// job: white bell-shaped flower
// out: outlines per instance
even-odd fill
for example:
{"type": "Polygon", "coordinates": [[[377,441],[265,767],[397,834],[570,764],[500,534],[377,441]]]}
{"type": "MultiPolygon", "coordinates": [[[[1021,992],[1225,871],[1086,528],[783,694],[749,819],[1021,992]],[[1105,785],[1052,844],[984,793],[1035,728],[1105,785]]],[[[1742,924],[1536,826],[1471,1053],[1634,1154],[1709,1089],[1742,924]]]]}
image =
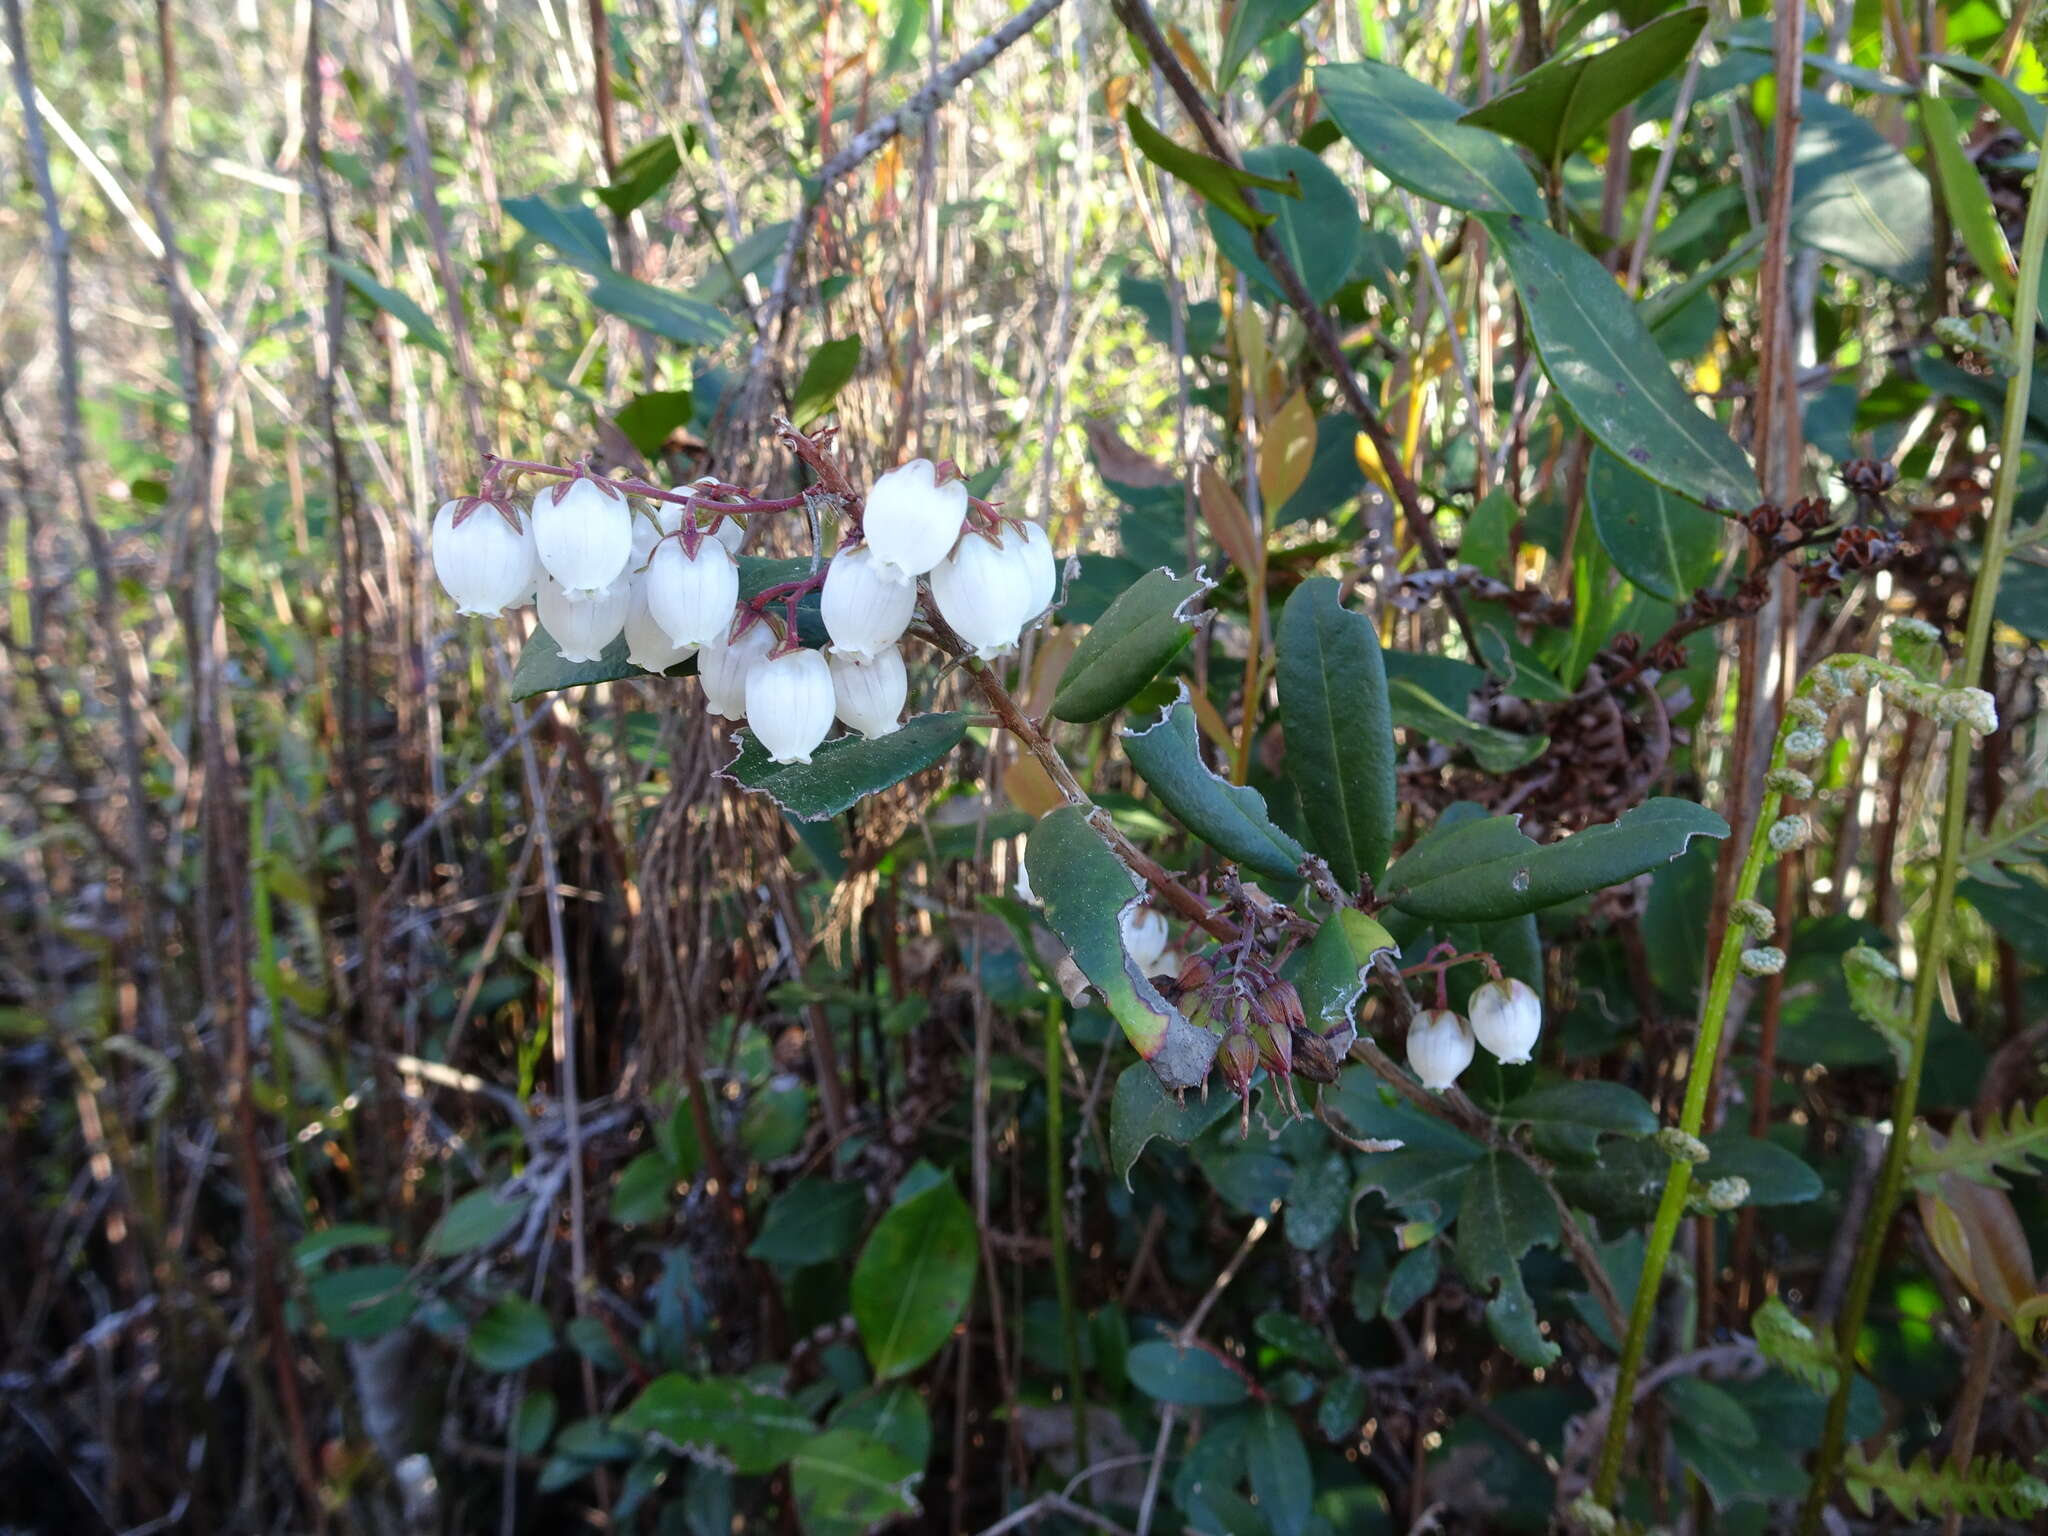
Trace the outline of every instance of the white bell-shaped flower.
{"type": "MultiPolygon", "coordinates": [[[[745,521],[737,515],[728,513],[710,533],[730,554],[737,555],[746,535],[745,521]]],[[[664,517],[663,532],[669,532],[680,527],[684,509],[680,504],[662,502],[660,506],[664,517]]],[[[671,491],[676,494],[690,494],[704,486],[717,484],[716,477],[707,475],[688,483],[671,486],[671,491]]],[[[695,509],[699,527],[707,527],[714,515],[707,504],[701,504],[695,509]]]]}
{"type": "Polygon", "coordinates": [[[1409,1026],[1406,1048],[1408,1063],[1424,1087],[1436,1092],[1448,1089],[1471,1063],[1476,1052],[1472,1029],[1462,1017],[1448,1009],[1419,1012],[1409,1026]]]}
{"type": "Polygon", "coordinates": [[[1016,544],[1015,556],[1026,571],[1029,595],[1026,607],[1027,618],[1037,618],[1049,608],[1057,592],[1057,566],[1049,537],[1040,526],[1028,522],[1022,525],[1021,534],[1013,530],[1009,539],[1016,544]]]}
{"type": "Polygon", "coordinates": [[[632,596],[630,583],[622,579],[591,598],[575,597],[553,576],[543,574],[536,595],[536,606],[540,622],[555,640],[564,661],[587,662],[599,660],[607,646],[622,633],[631,606],[632,596]]]}
{"type": "Polygon", "coordinates": [[[704,643],[698,652],[698,675],[709,711],[733,721],[746,718],[746,682],[750,670],[762,661],[775,642],[776,636],[768,623],[757,621],[736,639],[729,638],[729,630],[722,627],[715,638],[704,643]]]}
{"type": "Polygon", "coordinates": [[[610,587],[625,569],[634,549],[634,517],[626,497],[589,479],[576,478],[543,488],[532,501],[532,524],[540,565],[574,598],[590,598],[610,587]]]}
{"type": "Polygon", "coordinates": [[[730,624],[740,593],[738,568],[729,552],[714,539],[700,538],[694,557],[687,551],[681,538],[666,538],[657,545],[646,572],[648,612],[676,645],[704,645],[730,624]]]}
{"type": "Polygon", "coordinates": [[[1470,1025],[1476,1040],[1505,1064],[1527,1063],[1542,1026],[1542,1006],[1539,997],[1529,985],[1515,977],[1490,980],[1475,989],[1469,1001],[1470,1025]]]}
{"type": "Polygon", "coordinates": [[[851,656],[870,658],[894,647],[908,626],[915,609],[917,594],[916,580],[902,576],[880,564],[869,545],[841,548],[828,565],[821,593],[821,616],[835,650],[851,656]]]}
{"type": "Polygon", "coordinates": [[[894,733],[900,728],[900,716],[907,698],[907,670],[899,648],[891,645],[868,657],[833,648],[829,660],[837,717],[851,728],[871,739],[894,733]]]}
{"type": "Polygon", "coordinates": [[[812,753],[824,739],[834,719],[835,693],[831,670],[825,656],[817,650],[798,649],[756,663],[747,673],[745,689],[748,726],[776,763],[810,763],[812,753]]]}
{"type": "Polygon", "coordinates": [[[1030,576],[1013,546],[1017,538],[1012,532],[1007,541],[972,533],[962,537],[952,554],[931,571],[929,579],[933,596],[945,621],[985,660],[1013,650],[1024,622],[1032,616],[1028,606],[1031,600],[1030,576]]]}
{"type": "Polygon", "coordinates": [[[693,655],[698,648],[694,645],[677,646],[652,616],[646,603],[646,575],[630,576],[631,600],[624,629],[628,645],[628,662],[651,673],[663,673],[693,655]]]}
{"type": "Polygon", "coordinates": [[[532,592],[537,568],[532,520],[523,516],[516,531],[494,504],[476,504],[458,526],[455,519],[462,503],[452,500],[439,507],[431,526],[430,547],[436,574],[462,614],[497,616],[505,607],[525,602],[532,592]]]}
{"type": "Polygon", "coordinates": [[[1141,973],[1149,975],[1168,949],[1172,937],[1164,915],[1149,906],[1139,906],[1125,912],[1119,919],[1124,946],[1130,959],[1141,973]]]}
{"type": "Polygon", "coordinates": [[[881,567],[907,579],[931,572],[959,539],[969,500],[965,482],[956,479],[937,485],[935,467],[929,459],[917,459],[879,477],[868,493],[861,522],[865,538],[881,567]]]}

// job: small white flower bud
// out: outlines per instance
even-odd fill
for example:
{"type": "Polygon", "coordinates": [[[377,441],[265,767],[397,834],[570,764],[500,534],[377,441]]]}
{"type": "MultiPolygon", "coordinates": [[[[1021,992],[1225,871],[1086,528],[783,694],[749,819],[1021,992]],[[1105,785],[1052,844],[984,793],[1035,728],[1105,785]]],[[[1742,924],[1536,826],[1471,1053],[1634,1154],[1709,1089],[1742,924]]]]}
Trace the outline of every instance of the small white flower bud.
{"type": "Polygon", "coordinates": [[[1774,913],[1767,907],[1752,899],[1744,898],[1733,903],[1731,914],[1732,920],[1759,940],[1769,938],[1775,930],[1776,922],[1774,913]]]}
{"type": "Polygon", "coordinates": [[[631,605],[631,584],[621,580],[590,598],[573,598],[556,578],[543,574],[536,595],[536,607],[541,624],[554,639],[564,661],[590,662],[599,660],[609,644],[622,633],[631,605]]]}
{"type": "Polygon", "coordinates": [[[751,668],[762,660],[775,642],[775,634],[766,622],[757,621],[736,639],[729,638],[729,630],[722,627],[715,638],[704,643],[698,653],[698,673],[708,711],[734,721],[746,718],[746,679],[751,668]]]}
{"type": "Polygon", "coordinates": [[[1475,1053],[1475,1035],[1465,1020],[1450,1009],[1419,1012],[1409,1026],[1406,1049],[1408,1063],[1424,1087],[1439,1092],[1451,1087],[1473,1060],[1475,1053]]]}
{"type": "Polygon", "coordinates": [[[475,504],[457,527],[456,518],[463,503],[449,500],[438,509],[431,526],[430,547],[437,576],[463,615],[497,616],[506,607],[524,602],[533,589],[538,566],[531,518],[518,517],[517,531],[493,503],[475,504]]]}
{"type": "Polygon", "coordinates": [[[999,536],[994,540],[975,532],[961,537],[955,550],[932,570],[929,578],[932,594],[946,622],[986,660],[1013,650],[1029,611],[1031,577],[1013,549],[1014,535],[1007,545],[999,536]]]}
{"type": "Polygon", "coordinates": [[[907,673],[900,649],[892,645],[871,656],[859,656],[833,649],[829,659],[837,717],[849,727],[872,739],[892,734],[900,728],[900,718],[907,696],[907,673]]]}
{"type": "Polygon", "coordinates": [[[868,493],[862,518],[863,536],[880,564],[908,580],[933,570],[958,541],[969,501],[965,482],[957,479],[937,485],[935,467],[929,459],[917,459],[879,477],[868,493]]]}
{"type": "Polygon", "coordinates": [[[1039,525],[1025,522],[1020,531],[1012,529],[1012,537],[1020,540],[1017,546],[1017,555],[1026,572],[1029,595],[1026,605],[1027,619],[1034,619],[1046,612],[1057,593],[1057,574],[1056,561],[1048,535],[1039,525]]]}
{"type": "Polygon", "coordinates": [[[591,598],[611,585],[625,570],[634,546],[634,517],[625,496],[592,480],[578,477],[543,488],[532,502],[532,518],[538,561],[572,598],[591,598]]]}
{"type": "Polygon", "coordinates": [[[1766,788],[1781,795],[1797,798],[1810,798],[1814,792],[1814,785],[1810,776],[1800,770],[1791,768],[1778,768],[1770,771],[1766,777],[1766,788]]]}
{"type": "Polygon", "coordinates": [[[1654,1143],[1668,1158],[1696,1165],[1708,1160],[1710,1152],[1704,1142],[1676,1127],[1665,1127],[1656,1133],[1654,1143]]]}
{"type": "Polygon", "coordinates": [[[827,569],[820,597],[822,619],[835,651],[857,658],[872,657],[894,648],[914,614],[917,598],[916,581],[880,564],[870,546],[858,545],[835,553],[827,569]]]}
{"type": "Polygon", "coordinates": [[[1517,978],[1506,977],[1487,981],[1474,990],[1469,1002],[1469,1023],[1476,1040],[1505,1064],[1527,1063],[1542,1026],[1542,1005],[1533,988],[1517,978]]]}
{"type": "Polygon", "coordinates": [[[663,673],[695,654],[696,645],[677,646],[650,614],[646,600],[646,578],[643,574],[626,578],[630,584],[631,600],[624,628],[628,646],[627,660],[633,665],[650,673],[663,673]]]}
{"type": "Polygon", "coordinates": [[[1120,919],[1122,938],[1129,958],[1141,973],[1150,974],[1152,968],[1169,947],[1171,936],[1167,921],[1163,915],[1150,907],[1141,905],[1125,912],[1120,919]]]}
{"type": "Polygon", "coordinates": [[[685,548],[681,537],[664,539],[655,550],[645,576],[649,613],[676,645],[704,645],[731,623],[740,593],[738,569],[730,553],[713,538],[700,539],[694,558],[685,548]]]}
{"type": "Polygon", "coordinates": [[[1713,1179],[1707,1183],[1702,1197],[1704,1202],[1711,1210],[1724,1212],[1737,1209],[1748,1201],[1750,1194],[1750,1186],[1747,1180],[1740,1176],[1732,1175],[1713,1179]]]}
{"type": "Polygon", "coordinates": [[[807,763],[830,729],[834,716],[833,680],[825,656],[816,650],[798,649],[757,663],[746,673],[745,698],[748,726],[776,763],[807,763]]]}
{"type": "Polygon", "coordinates": [[[1770,847],[1780,855],[1804,847],[1809,840],[1810,829],[1804,816],[1795,814],[1786,816],[1773,823],[1767,833],[1767,839],[1770,847]]]}
{"type": "Polygon", "coordinates": [[[1782,949],[1771,946],[1758,946],[1744,950],[1739,957],[1739,965],[1744,974],[1756,977],[1775,975],[1782,972],[1786,963],[1786,954],[1782,949]]]}
{"type": "Polygon", "coordinates": [[[1826,747],[1826,738],[1819,730],[1803,727],[1788,733],[1785,739],[1784,748],[1786,759],[1793,761],[1808,761],[1818,756],[1826,747]]]}

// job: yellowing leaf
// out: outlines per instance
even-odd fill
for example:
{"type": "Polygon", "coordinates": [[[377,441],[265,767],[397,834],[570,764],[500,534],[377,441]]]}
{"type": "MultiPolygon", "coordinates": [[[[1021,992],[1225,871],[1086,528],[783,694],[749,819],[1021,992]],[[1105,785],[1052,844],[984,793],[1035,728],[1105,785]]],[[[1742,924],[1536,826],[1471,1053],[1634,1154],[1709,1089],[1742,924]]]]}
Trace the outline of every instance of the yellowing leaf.
{"type": "Polygon", "coordinates": [[[1203,463],[1198,472],[1198,499],[1207,527],[1230,562],[1249,575],[1262,569],[1262,548],[1241,499],[1211,463],[1203,463]]]}
{"type": "Polygon", "coordinates": [[[1304,390],[1296,390],[1276,411],[1267,426],[1259,457],[1259,483],[1264,506],[1270,511],[1284,505],[1307,479],[1317,444],[1317,421],[1304,390]]]}

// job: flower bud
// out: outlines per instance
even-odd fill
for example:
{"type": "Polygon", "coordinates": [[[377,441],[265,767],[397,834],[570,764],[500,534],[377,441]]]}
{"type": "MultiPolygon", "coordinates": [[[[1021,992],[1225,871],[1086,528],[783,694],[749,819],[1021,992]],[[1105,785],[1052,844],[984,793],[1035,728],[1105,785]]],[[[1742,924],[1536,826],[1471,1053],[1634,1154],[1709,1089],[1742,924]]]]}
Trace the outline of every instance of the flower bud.
{"type": "Polygon", "coordinates": [[[721,628],[716,637],[704,643],[698,653],[698,672],[708,711],[734,721],[746,718],[746,682],[749,671],[764,658],[775,642],[775,634],[766,622],[756,622],[736,639],[730,638],[729,629],[721,628]]]}
{"type": "Polygon", "coordinates": [[[632,603],[631,584],[622,580],[588,598],[574,598],[554,576],[543,574],[536,595],[536,607],[541,624],[554,639],[564,661],[591,662],[599,660],[607,647],[622,632],[632,603]]]}
{"type": "Polygon", "coordinates": [[[1276,1078],[1289,1076],[1293,1069],[1291,1033],[1287,1029],[1269,1024],[1255,1018],[1249,1029],[1251,1039],[1257,1048],[1260,1064],[1276,1078]]]}
{"type": "Polygon", "coordinates": [[[1306,1023],[1305,1013],[1297,990],[1291,983],[1283,979],[1276,978],[1258,990],[1257,1003],[1260,1010],[1276,1029],[1292,1032],[1304,1028],[1306,1023]]]}
{"type": "Polygon", "coordinates": [[[678,646],[652,617],[646,602],[646,578],[644,574],[625,578],[630,587],[631,599],[624,628],[628,646],[627,660],[633,665],[649,673],[663,673],[695,654],[698,648],[694,645],[678,646]]]}
{"type": "Polygon", "coordinates": [[[506,607],[524,602],[533,588],[536,569],[535,546],[531,520],[520,518],[515,509],[509,522],[498,502],[474,502],[458,526],[456,519],[465,503],[451,500],[440,507],[431,525],[430,548],[437,576],[463,615],[497,616],[506,607]]]}
{"type": "Polygon", "coordinates": [[[1214,972],[1212,963],[1206,955],[1198,953],[1185,957],[1177,975],[1177,983],[1183,992],[1192,992],[1207,986],[1213,978],[1214,972]]]}
{"type": "Polygon", "coordinates": [[[1049,608],[1057,592],[1057,574],[1056,561],[1048,535],[1040,526],[1026,522],[1010,536],[1017,542],[1017,557],[1026,574],[1029,594],[1026,609],[1026,619],[1035,619],[1049,608]]]}
{"type": "Polygon", "coordinates": [[[1015,534],[1007,546],[1002,540],[972,533],[960,537],[956,549],[931,571],[929,579],[933,596],[946,622],[986,660],[1012,650],[1029,612],[1031,596],[1030,576],[1014,550],[1015,534]]]}
{"type": "Polygon", "coordinates": [[[837,717],[869,739],[890,735],[900,728],[899,719],[907,697],[907,673],[900,650],[892,644],[871,657],[843,653],[835,647],[828,658],[837,717]]]}
{"type": "Polygon", "coordinates": [[[822,652],[799,649],[755,663],[747,673],[745,684],[746,719],[751,730],[776,763],[810,763],[813,750],[825,739],[834,719],[834,688],[830,668],[822,652]]]}
{"type": "Polygon", "coordinates": [[[939,486],[932,461],[920,458],[880,476],[869,490],[862,519],[863,536],[882,568],[908,581],[933,570],[959,539],[969,497],[964,481],[953,479],[939,486]]]}
{"type": "Polygon", "coordinates": [[[679,538],[664,539],[655,550],[645,575],[648,609],[654,619],[677,645],[704,645],[732,622],[739,595],[739,573],[731,555],[715,539],[701,539],[693,558],[679,538]]]}
{"type": "Polygon", "coordinates": [[[1251,1039],[1246,1034],[1232,1034],[1224,1039],[1217,1052],[1217,1063],[1231,1092],[1241,1097],[1248,1094],[1252,1077],[1258,1066],[1258,1052],[1251,1039]]]}
{"type": "Polygon", "coordinates": [[[1542,1025],[1541,1001],[1529,985],[1515,977],[1487,981],[1474,990],[1469,1002],[1470,1027],[1476,1039],[1506,1065],[1527,1062],[1542,1025]]]}
{"type": "Polygon", "coordinates": [[[627,499],[609,487],[580,476],[542,489],[532,502],[533,529],[539,563],[572,598],[592,598],[612,584],[625,569],[633,550],[634,518],[627,499]]]}
{"type": "Polygon", "coordinates": [[[1147,974],[1168,948],[1171,936],[1167,921],[1162,914],[1147,906],[1139,906],[1125,912],[1120,919],[1122,937],[1130,961],[1142,973],[1147,974]]]}
{"type": "Polygon", "coordinates": [[[917,592],[915,580],[900,575],[879,563],[871,547],[859,544],[836,553],[827,568],[820,599],[822,619],[835,651],[859,658],[872,657],[894,647],[906,629],[916,608],[917,592]]]}
{"type": "Polygon", "coordinates": [[[1419,1012],[1409,1026],[1406,1048],[1408,1063],[1424,1087],[1434,1091],[1447,1090],[1471,1063],[1475,1054],[1474,1035],[1466,1021],[1450,1009],[1419,1012]]]}

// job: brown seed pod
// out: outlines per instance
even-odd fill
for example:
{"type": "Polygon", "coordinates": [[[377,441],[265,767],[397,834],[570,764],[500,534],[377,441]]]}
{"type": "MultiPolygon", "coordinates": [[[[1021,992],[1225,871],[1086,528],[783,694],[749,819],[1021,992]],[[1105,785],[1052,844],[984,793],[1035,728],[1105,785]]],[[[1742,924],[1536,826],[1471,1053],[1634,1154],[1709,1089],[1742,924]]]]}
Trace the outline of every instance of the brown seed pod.
{"type": "Polygon", "coordinates": [[[1335,1084],[1339,1080],[1340,1060],[1332,1044],[1321,1036],[1304,1028],[1297,1028],[1292,1035],[1292,1060],[1295,1073],[1313,1082],[1324,1084],[1335,1084]]]}
{"type": "Polygon", "coordinates": [[[1845,463],[1839,472],[1839,477],[1846,488],[1860,496],[1879,496],[1890,490],[1897,483],[1898,473],[1896,466],[1885,460],[1858,459],[1845,463]]]}
{"type": "Polygon", "coordinates": [[[1242,1097],[1248,1094],[1252,1077],[1259,1064],[1259,1052],[1248,1035],[1232,1034],[1225,1038],[1218,1050],[1216,1060],[1225,1082],[1233,1093],[1242,1097]]]}

